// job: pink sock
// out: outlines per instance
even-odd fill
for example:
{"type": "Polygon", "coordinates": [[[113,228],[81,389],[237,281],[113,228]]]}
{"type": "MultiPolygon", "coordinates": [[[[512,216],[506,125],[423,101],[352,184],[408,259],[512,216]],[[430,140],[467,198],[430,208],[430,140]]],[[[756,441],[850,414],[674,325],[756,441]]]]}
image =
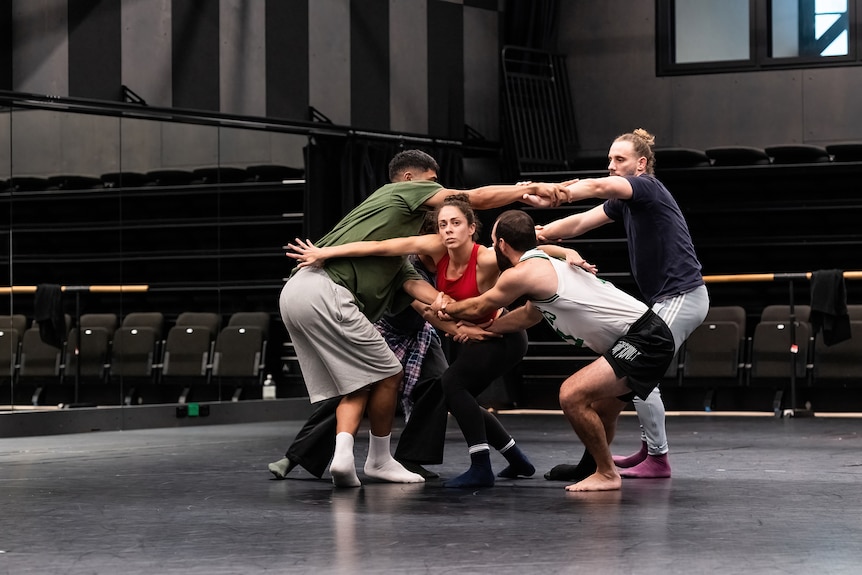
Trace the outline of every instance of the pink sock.
{"type": "Polygon", "coordinates": [[[647,443],[642,441],[641,449],[639,451],[627,456],[613,456],[613,460],[615,465],[620,468],[629,468],[637,465],[647,459],[648,451],[647,443]]]}
{"type": "Polygon", "coordinates": [[[646,459],[640,463],[630,468],[620,470],[621,477],[628,478],[667,478],[671,477],[671,470],[668,459],[667,453],[659,455],[648,455],[646,459]]]}

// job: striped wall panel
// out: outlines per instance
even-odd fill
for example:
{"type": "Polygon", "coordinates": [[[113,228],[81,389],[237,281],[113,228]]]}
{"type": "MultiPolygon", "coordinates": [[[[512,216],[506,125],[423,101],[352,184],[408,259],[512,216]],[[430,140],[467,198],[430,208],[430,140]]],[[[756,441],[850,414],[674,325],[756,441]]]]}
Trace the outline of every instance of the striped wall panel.
{"type": "Polygon", "coordinates": [[[454,3],[431,1],[429,5],[427,22],[428,26],[429,116],[428,133],[433,136],[462,138],[465,120],[464,111],[464,67],[463,6],[454,3]]]}
{"type": "Polygon", "coordinates": [[[378,129],[382,126],[390,127],[389,54],[389,29],[390,25],[389,8],[389,0],[356,0],[351,2],[350,21],[350,86],[351,112],[350,125],[362,129],[378,129]]]}
{"type": "Polygon", "coordinates": [[[0,90],[12,90],[12,55],[13,51],[12,34],[12,25],[13,17],[12,0],[0,0],[0,90]]]}
{"type": "Polygon", "coordinates": [[[307,0],[266,1],[265,26],[265,83],[266,115],[277,118],[307,119],[309,100],[309,9],[307,0]]]}
{"type": "Polygon", "coordinates": [[[121,19],[122,83],[144,99],[149,105],[167,107],[173,106],[172,96],[173,88],[171,68],[172,34],[170,0],[155,1],[121,0],[121,19]]]}
{"type": "Polygon", "coordinates": [[[151,105],[221,111],[227,113],[306,120],[311,105],[335,123],[368,130],[398,131],[461,139],[465,123],[489,137],[496,135],[498,119],[500,0],[159,0],[0,0],[0,88],[65,96],[115,100],[120,98],[120,85],[126,85],[151,105]]]}
{"type": "Polygon", "coordinates": [[[12,0],[13,15],[12,36],[12,89],[20,92],[69,96],[68,71],[68,14],[66,0],[12,0]]]}
{"type": "Polygon", "coordinates": [[[173,107],[190,108],[219,111],[220,82],[219,77],[219,3],[205,0],[171,0],[171,13],[172,51],[171,53],[172,97],[173,107]]]}
{"type": "Polygon", "coordinates": [[[389,37],[390,55],[388,59],[390,84],[389,83],[390,127],[394,131],[423,134],[428,133],[428,85],[431,80],[428,73],[428,39],[429,29],[426,24],[428,7],[426,0],[390,0],[390,20],[396,24],[389,27],[389,37]]]}
{"type": "Polygon", "coordinates": [[[75,97],[109,100],[117,100],[120,95],[121,75],[121,5],[117,2],[106,2],[99,0],[75,0],[68,3],[68,43],[69,95],[75,97]]]}
{"type": "Polygon", "coordinates": [[[248,116],[266,116],[266,35],[258,32],[266,29],[266,4],[262,2],[249,2],[245,0],[222,0],[220,4],[219,23],[219,101],[221,109],[248,116]]]}

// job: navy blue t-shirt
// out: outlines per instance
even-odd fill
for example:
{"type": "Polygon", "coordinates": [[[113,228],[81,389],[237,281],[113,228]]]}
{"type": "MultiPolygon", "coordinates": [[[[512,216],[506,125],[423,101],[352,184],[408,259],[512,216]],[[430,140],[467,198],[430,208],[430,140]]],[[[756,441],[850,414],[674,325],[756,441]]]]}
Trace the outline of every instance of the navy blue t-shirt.
{"type": "Polygon", "coordinates": [[[604,203],[605,214],[612,220],[622,222],[626,230],[629,255],[633,276],[643,296],[650,306],[664,298],[688,291],[704,284],[701,272],[702,267],[696,255],[687,224],[678,205],[670,193],[660,181],[651,175],[626,176],[633,189],[632,197],[628,200],[610,199],[604,203]]]}

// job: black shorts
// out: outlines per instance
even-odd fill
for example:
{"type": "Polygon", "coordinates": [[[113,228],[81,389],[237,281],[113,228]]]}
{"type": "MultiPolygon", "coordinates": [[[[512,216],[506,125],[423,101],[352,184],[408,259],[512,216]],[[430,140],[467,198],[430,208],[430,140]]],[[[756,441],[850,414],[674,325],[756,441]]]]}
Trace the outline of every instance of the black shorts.
{"type": "Polygon", "coordinates": [[[658,384],[673,359],[675,353],[673,336],[667,324],[651,310],[649,310],[633,324],[627,333],[618,340],[603,356],[610,364],[618,378],[627,378],[627,385],[633,392],[619,398],[624,401],[630,401],[635,395],[644,400],[658,384]]]}

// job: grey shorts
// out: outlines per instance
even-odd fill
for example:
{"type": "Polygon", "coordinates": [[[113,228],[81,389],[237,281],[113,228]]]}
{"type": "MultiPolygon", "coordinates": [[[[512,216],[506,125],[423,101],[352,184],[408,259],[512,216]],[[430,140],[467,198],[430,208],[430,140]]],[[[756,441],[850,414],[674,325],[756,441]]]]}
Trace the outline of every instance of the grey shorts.
{"type": "Polygon", "coordinates": [[[295,273],[283,287],[279,301],[281,316],[295,350],[311,403],[351,393],[402,371],[402,365],[373,324],[358,308],[350,291],[332,281],[324,271],[318,268],[303,268],[295,273]]]}

